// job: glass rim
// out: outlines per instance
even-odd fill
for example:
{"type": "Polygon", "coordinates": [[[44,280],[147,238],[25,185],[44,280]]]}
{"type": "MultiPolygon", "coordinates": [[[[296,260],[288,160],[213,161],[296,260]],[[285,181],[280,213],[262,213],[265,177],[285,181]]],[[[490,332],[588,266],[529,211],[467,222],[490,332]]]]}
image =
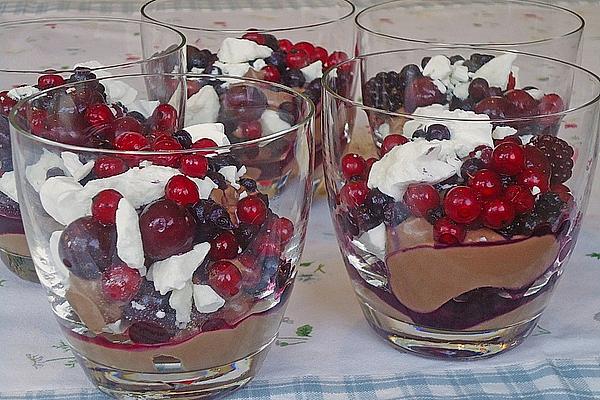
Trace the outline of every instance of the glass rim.
{"type": "Polygon", "coordinates": [[[366,54],[354,57],[336,65],[325,72],[322,79],[323,92],[353,106],[369,111],[388,115],[394,117],[401,117],[411,119],[420,119],[438,121],[450,121],[480,123],[485,123],[504,124],[527,121],[532,121],[549,118],[560,117],[571,114],[577,111],[585,109],[594,104],[600,102],[600,77],[593,72],[575,64],[555,58],[524,52],[495,48],[474,47],[466,46],[439,46],[437,47],[424,47],[407,49],[389,50],[366,54]],[[355,101],[337,93],[330,85],[330,77],[342,67],[372,57],[400,53],[429,50],[433,51],[444,50],[455,50],[457,49],[490,51],[508,53],[534,58],[546,60],[556,64],[561,64],[586,75],[596,81],[598,85],[598,93],[591,99],[586,101],[582,101],[581,104],[556,113],[521,117],[484,120],[479,120],[464,118],[441,117],[422,115],[416,115],[405,112],[393,112],[366,105],[362,102],[355,101]]]}
{"type": "MultiPolygon", "coordinates": [[[[164,0],[150,0],[143,5],[140,10],[142,17],[159,24],[163,25],[167,25],[175,28],[194,31],[213,33],[240,34],[249,32],[249,29],[219,29],[196,26],[189,26],[163,21],[151,16],[148,10],[154,4],[164,0]]],[[[356,8],[355,4],[349,0],[336,0],[339,4],[343,4],[350,10],[341,16],[326,21],[280,28],[258,29],[252,30],[252,32],[263,33],[277,33],[293,31],[324,26],[346,20],[350,18],[355,14],[356,8]]]]}
{"type": "Polygon", "coordinates": [[[369,12],[375,9],[389,5],[393,3],[401,3],[406,0],[390,0],[385,2],[376,4],[368,7],[358,12],[354,19],[355,24],[358,29],[380,37],[401,41],[412,42],[417,45],[422,44],[426,44],[438,46],[504,46],[511,47],[538,44],[570,36],[583,31],[585,26],[585,20],[581,15],[574,11],[559,5],[532,0],[502,0],[506,3],[512,3],[535,6],[536,7],[553,9],[563,14],[569,14],[575,17],[579,22],[578,27],[568,32],[541,39],[519,42],[498,42],[464,43],[440,42],[423,39],[413,38],[381,32],[368,27],[359,20],[369,12]]]}
{"type": "MultiPolygon", "coordinates": [[[[0,30],[13,26],[25,28],[30,25],[91,21],[104,23],[133,24],[140,26],[142,24],[165,29],[172,32],[180,40],[176,47],[158,55],[145,59],[99,67],[89,68],[92,71],[101,71],[144,64],[154,60],[159,60],[177,53],[185,49],[187,42],[185,35],[177,30],[170,26],[150,21],[137,20],[128,18],[111,17],[103,16],[84,16],[82,17],[70,17],[48,18],[31,19],[8,21],[0,23],[0,30]]],[[[27,70],[3,68],[0,62],[0,73],[13,74],[40,74],[47,73],[49,68],[43,71],[35,69],[27,70]]],[[[73,72],[76,68],[70,68],[66,69],[49,69],[59,73],[64,73],[73,72]]]]}
{"type": "Polygon", "coordinates": [[[236,150],[283,138],[305,126],[310,125],[315,114],[315,107],[313,102],[305,95],[291,88],[272,82],[251,78],[220,75],[185,73],[140,73],[136,74],[128,74],[95,79],[100,83],[107,80],[125,80],[134,78],[163,77],[172,77],[186,79],[190,77],[195,78],[219,79],[251,82],[274,87],[291,94],[297,98],[301,98],[308,107],[308,113],[300,120],[289,128],[275,132],[263,137],[220,146],[198,149],[192,148],[188,149],[161,151],[144,151],[105,149],[66,144],[38,136],[33,134],[19,123],[17,110],[34,100],[58,90],[66,89],[84,84],[90,80],[71,83],[44,90],[20,100],[11,110],[8,117],[9,123],[16,133],[38,143],[81,153],[94,153],[106,155],[139,156],[160,156],[192,154],[202,152],[215,152],[236,150]]]}

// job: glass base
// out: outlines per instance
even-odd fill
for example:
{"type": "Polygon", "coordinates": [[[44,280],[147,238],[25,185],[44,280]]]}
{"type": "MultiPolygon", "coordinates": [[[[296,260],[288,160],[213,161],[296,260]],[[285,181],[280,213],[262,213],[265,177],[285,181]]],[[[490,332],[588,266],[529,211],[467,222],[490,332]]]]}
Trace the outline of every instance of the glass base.
{"type": "Polygon", "coordinates": [[[225,365],[203,370],[183,372],[145,373],[120,370],[100,364],[86,358],[73,349],[73,353],[89,379],[103,392],[116,399],[210,399],[222,397],[242,387],[252,380],[260,368],[274,339],[260,350],[249,356],[225,365]]]}
{"type": "Polygon", "coordinates": [[[37,275],[33,261],[30,257],[28,257],[12,253],[6,250],[0,248],[0,260],[6,265],[8,269],[20,278],[24,280],[36,283],[39,283],[39,279],[37,275]]]}
{"type": "Polygon", "coordinates": [[[360,302],[364,314],[371,327],[382,337],[396,348],[410,353],[429,358],[464,360],[472,360],[488,358],[512,349],[521,343],[532,331],[536,326],[539,315],[530,320],[505,328],[495,330],[469,331],[456,332],[432,329],[408,323],[394,319],[374,309],[367,304],[360,302]]]}

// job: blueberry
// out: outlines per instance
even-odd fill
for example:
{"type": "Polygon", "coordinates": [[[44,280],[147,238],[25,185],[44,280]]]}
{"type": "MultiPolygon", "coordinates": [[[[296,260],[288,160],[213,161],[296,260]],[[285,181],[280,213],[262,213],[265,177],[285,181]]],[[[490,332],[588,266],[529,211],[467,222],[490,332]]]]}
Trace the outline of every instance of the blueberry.
{"type": "Polygon", "coordinates": [[[461,167],[460,173],[462,178],[466,179],[470,178],[478,171],[485,168],[485,164],[478,158],[472,157],[474,158],[467,158],[463,163],[461,167]]]}
{"type": "Polygon", "coordinates": [[[383,222],[384,218],[379,212],[373,210],[365,205],[361,205],[353,210],[352,213],[357,226],[361,232],[366,232],[377,226],[383,222]]]}
{"type": "Polygon", "coordinates": [[[459,109],[467,111],[473,111],[474,109],[474,105],[472,99],[467,98],[467,99],[462,100],[454,96],[453,96],[450,101],[449,108],[450,111],[455,111],[453,110],[459,109]]]}
{"type": "Polygon", "coordinates": [[[280,70],[280,72],[284,71],[286,68],[285,57],[286,59],[285,53],[281,51],[274,51],[271,55],[271,56],[265,59],[264,60],[267,65],[271,65],[274,66],[280,70]]]}
{"type": "Polygon", "coordinates": [[[466,59],[460,55],[454,55],[450,57],[449,58],[449,59],[452,65],[459,61],[463,61],[466,59]]]}
{"type": "Polygon", "coordinates": [[[209,158],[209,165],[211,170],[215,171],[219,171],[222,167],[229,166],[234,166],[239,169],[241,167],[241,163],[237,158],[230,154],[220,154],[209,158]]]}
{"type": "Polygon", "coordinates": [[[233,230],[234,228],[228,212],[224,207],[210,199],[200,199],[195,205],[190,208],[195,218],[197,223],[200,227],[205,224],[210,223],[219,228],[225,230],[233,230]]]}
{"type": "Polygon", "coordinates": [[[245,250],[252,241],[258,232],[260,227],[256,225],[252,224],[240,223],[238,227],[235,230],[235,235],[238,243],[241,247],[242,251],[245,250]]]}
{"type": "Polygon", "coordinates": [[[426,132],[422,129],[418,129],[414,131],[412,137],[413,139],[420,138],[427,138],[427,136],[426,132]]]}
{"type": "Polygon", "coordinates": [[[426,219],[430,224],[434,225],[437,221],[443,217],[444,217],[444,212],[443,207],[437,207],[433,209],[432,209],[427,212],[426,219]]]}
{"type": "Polygon", "coordinates": [[[173,134],[173,138],[179,142],[179,143],[184,149],[188,149],[192,147],[192,137],[186,130],[182,129],[173,134]]]}
{"type": "Polygon", "coordinates": [[[424,68],[428,64],[431,59],[431,57],[427,57],[429,56],[422,58],[421,63],[421,67],[424,68]]]}
{"type": "Polygon", "coordinates": [[[404,221],[410,216],[410,212],[405,204],[401,202],[395,202],[393,203],[389,203],[384,206],[383,219],[386,225],[390,227],[395,227],[404,221]]]}
{"type": "Polygon", "coordinates": [[[394,201],[393,198],[383,193],[378,189],[373,189],[367,196],[365,204],[372,208],[378,208],[381,212],[384,206],[394,201]]]}
{"type": "Polygon", "coordinates": [[[303,87],[305,83],[305,78],[303,72],[298,69],[290,69],[283,72],[282,77],[282,82],[285,86],[292,87],[303,87]]]}
{"type": "Polygon", "coordinates": [[[298,108],[293,102],[289,101],[285,101],[280,104],[278,110],[278,114],[281,119],[291,125],[295,125],[298,117],[298,108]]]}
{"type": "Polygon", "coordinates": [[[450,132],[448,128],[444,125],[440,124],[432,124],[427,128],[426,137],[425,135],[426,140],[430,141],[435,140],[449,140],[451,136],[450,137],[450,132]]]}
{"type": "Polygon", "coordinates": [[[65,174],[63,170],[57,167],[55,167],[50,169],[49,169],[46,174],[46,179],[48,179],[52,177],[61,176],[65,176],[65,174]]]}
{"type": "Polygon", "coordinates": [[[208,50],[206,49],[201,50],[194,46],[187,45],[186,50],[187,66],[187,70],[190,71],[194,68],[205,69],[211,65],[217,60],[217,56],[208,50]]]}
{"type": "Polygon", "coordinates": [[[130,111],[128,112],[127,112],[126,116],[133,118],[137,120],[141,123],[144,124],[146,123],[146,119],[140,112],[134,111],[130,111]]]}
{"type": "Polygon", "coordinates": [[[239,181],[239,184],[243,186],[248,192],[256,192],[257,190],[257,185],[256,181],[250,178],[241,177],[239,181]]]}

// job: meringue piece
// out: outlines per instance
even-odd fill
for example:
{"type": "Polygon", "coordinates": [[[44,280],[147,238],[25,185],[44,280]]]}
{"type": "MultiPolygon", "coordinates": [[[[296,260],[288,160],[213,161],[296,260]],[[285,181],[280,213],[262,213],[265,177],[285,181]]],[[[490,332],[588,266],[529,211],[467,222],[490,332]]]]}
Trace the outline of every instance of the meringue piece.
{"type": "Polygon", "coordinates": [[[257,71],[259,71],[263,69],[263,68],[267,66],[266,61],[265,63],[264,59],[256,59],[252,64],[252,68],[257,71]]]}
{"type": "Polygon", "coordinates": [[[262,127],[263,132],[263,136],[282,131],[289,129],[291,125],[285,121],[281,119],[276,111],[267,109],[263,113],[260,120],[262,127]]]}
{"type": "Polygon", "coordinates": [[[225,166],[219,169],[219,173],[224,176],[225,180],[229,183],[236,189],[240,189],[240,185],[237,182],[237,169],[235,166],[231,165],[232,166],[225,166]]]}
{"type": "Polygon", "coordinates": [[[386,228],[384,222],[370,230],[365,232],[359,237],[352,242],[359,242],[365,250],[375,255],[381,260],[385,260],[386,240],[386,228]]]}
{"type": "Polygon", "coordinates": [[[259,58],[263,59],[271,56],[273,50],[266,46],[260,45],[250,40],[233,38],[226,38],[222,43],[217,54],[219,61],[223,63],[242,63],[254,60],[259,58]]]}
{"type": "Polygon", "coordinates": [[[210,249],[210,243],[204,242],[194,246],[192,250],[182,254],[172,256],[164,260],[155,262],[150,268],[148,274],[153,282],[155,289],[163,295],[172,290],[179,290],[183,289],[187,282],[191,279],[194,272],[203,262],[210,249]]]}
{"type": "Polygon", "coordinates": [[[216,67],[220,68],[223,74],[238,77],[243,77],[247,73],[251,66],[247,62],[237,63],[225,63],[217,61],[213,65],[216,67]]]}
{"type": "Polygon", "coordinates": [[[433,80],[439,80],[443,81],[449,78],[452,72],[451,63],[447,57],[443,55],[436,55],[431,58],[424,68],[422,74],[429,77],[433,80]]]}
{"type": "Polygon", "coordinates": [[[536,100],[538,101],[542,99],[544,95],[544,92],[538,89],[532,88],[525,91],[530,95],[536,100]]]}
{"type": "Polygon", "coordinates": [[[306,83],[308,83],[323,76],[323,65],[322,61],[318,60],[305,67],[301,68],[301,71],[305,77],[306,83]]]}
{"type": "Polygon", "coordinates": [[[225,304],[225,300],[214,291],[211,286],[207,285],[193,285],[193,294],[194,304],[199,313],[211,313],[216,311],[220,309],[225,304]]]}
{"type": "Polygon", "coordinates": [[[0,178],[0,192],[4,193],[7,196],[12,200],[18,203],[18,198],[16,184],[16,180],[15,171],[8,171],[4,172],[0,178]]]}
{"type": "Polygon", "coordinates": [[[128,84],[122,81],[114,79],[108,79],[101,81],[106,90],[106,94],[109,102],[114,103],[119,102],[127,107],[136,100],[138,94],[137,90],[128,84]]]}
{"type": "Polygon", "coordinates": [[[196,93],[187,100],[185,115],[185,126],[206,123],[216,123],[220,107],[219,97],[214,88],[210,85],[205,85],[196,93]]]}
{"type": "Polygon", "coordinates": [[[41,187],[39,193],[41,203],[45,211],[58,222],[64,225],[67,225],[77,219],[87,215],[91,215],[91,210],[92,198],[82,194],[82,187],[73,177],[58,176],[49,178],[41,187]]]}
{"type": "Polygon", "coordinates": [[[225,129],[223,123],[202,123],[194,125],[183,128],[191,135],[193,143],[203,138],[207,138],[212,140],[219,146],[229,145],[230,141],[225,134],[225,129]]]}
{"type": "Polygon", "coordinates": [[[68,172],[75,180],[79,181],[86,177],[92,170],[94,166],[94,161],[88,161],[87,163],[83,164],[80,160],[78,155],[74,153],[65,151],[61,153],[61,158],[63,162],[64,166],[68,172]]]}
{"type": "Polygon", "coordinates": [[[440,92],[440,93],[445,94],[447,91],[448,90],[445,84],[440,80],[437,79],[432,82],[436,85],[436,86],[440,92]]]}
{"type": "Polygon", "coordinates": [[[135,209],[126,198],[122,198],[118,204],[115,221],[117,234],[117,242],[116,244],[118,257],[130,267],[138,270],[141,276],[145,276],[146,272],[144,252],[141,233],[139,225],[139,218],[135,209]]]}
{"type": "Polygon", "coordinates": [[[516,58],[516,55],[511,53],[505,53],[494,58],[482,66],[474,73],[473,78],[482,78],[486,80],[490,87],[499,87],[503,90],[506,90],[508,82],[509,76],[512,70],[512,65],[516,58]]]}
{"type": "Polygon", "coordinates": [[[193,300],[193,290],[191,281],[187,281],[182,289],[177,290],[173,290],[169,298],[169,305],[175,310],[176,314],[176,319],[177,323],[182,324],[188,324],[191,320],[191,316],[193,300]]]}
{"type": "Polygon", "coordinates": [[[201,199],[208,199],[213,189],[217,189],[218,185],[213,182],[210,178],[206,177],[201,179],[202,178],[187,177],[195,183],[198,189],[199,195],[201,199]]]}
{"type": "Polygon", "coordinates": [[[26,167],[25,175],[28,181],[35,190],[39,192],[40,188],[46,180],[48,171],[53,168],[59,168],[62,170],[66,169],[62,160],[58,155],[57,155],[43,148],[40,158],[36,163],[26,167]]]}
{"type": "Polygon", "coordinates": [[[73,66],[73,70],[74,69],[78,67],[82,67],[90,69],[94,74],[98,78],[103,78],[110,77],[113,75],[110,73],[102,70],[98,70],[106,67],[105,65],[96,60],[89,60],[91,61],[82,62],[78,63],[73,66]]]}
{"type": "Polygon", "coordinates": [[[460,83],[455,86],[453,90],[453,92],[454,96],[462,100],[464,100],[468,98],[469,94],[469,89],[470,83],[468,82],[463,82],[465,83],[460,83]]]}
{"type": "Polygon", "coordinates": [[[493,130],[492,135],[493,139],[499,140],[517,133],[517,129],[515,129],[509,126],[498,126],[493,130]]]}
{"type": "Polygon", "coordinates": [[[382,192],[392,197],[397,201],[402,200],[405,191],[410,184],[427,182],[428,183],[437,183],[449,178],[458,172],[462,163],[456,156],[456,152],[453,142],[448,140],[438,141],[427,141],[423,139],[418,139],[399,146],[397,146],[372,165],[367,184],[369,188],[377,188],[382,192]]]}
{"type": "Polygon", "coordinates": [[[56,278],[58,278],[63,285],[64,289],[68,289],[69,285],[69,270],[64,264],[59,254],[59,248],[60,238],[63,232],[62,230],[60,231],[56,231],[51,234],[49,241],[49,247],[51,259],[49,262],[53,263],[56,278]]]}
{"type": "Polygon", "coordinates": [[[41,91],[37,88],[33,86],[23,86],[15,88],[14,88],[8,91],[7,96],[12,99],[18,101],[22,99],[26,98],[40,92],[41,91]]]}
{"type": "Polygon", "coordinates": [[[152,115],[152,114],[155,109],[161,103],[158,101],[151,101],[140,99],[131,102],[128,106],[128,112],[138,112],[147,118],[152,115]]]}

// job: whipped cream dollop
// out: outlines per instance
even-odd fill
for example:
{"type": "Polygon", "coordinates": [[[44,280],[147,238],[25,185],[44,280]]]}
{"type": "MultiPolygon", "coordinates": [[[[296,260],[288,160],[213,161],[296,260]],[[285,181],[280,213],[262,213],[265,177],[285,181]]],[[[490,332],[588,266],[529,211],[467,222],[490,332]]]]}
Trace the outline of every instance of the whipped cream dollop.
{"type": "Polygon", "coordinates": [[[511,53],[506,53],[495,57],[483,65],[474,73],[473,78],[482,78],[486,80],[490,87],[499,87],[503,90],[507,89],[508,82],[510,73],[513,71],[513,64],[517,56],[511,53]]]}
{"type": "Polygon", "coordinates": [[[509,126],[498,126],[493,130],[492,135],[493,139],[500,140],[517,133],[517,129],[513,128],[509,126]]]}
{"type": "Polygon", "coordinates": [[[245,63],[259,58],[263,59],[271,56],[273,50],[269,47],[257,44],[256,42],[244,39],[230,38],[226,38],[222,43],[217,54],[218,59],[222,63],[231,63],[229,64],[245,63]]]}
{"type": "Polygon", "coordinates": [[[89,161],[84,164],[80,160],[79,156],[74,153],[65,151],[61,153],[61,158],[63,162],[64,166],[66,170],[75,180],[79,181],[86,177],[92,170],[94,166],[95,162],[93,161],[89,161]]]}
{"type": "Polygon", "coordinates": [[[118,257],[130,267],[138,270],[141,276],[146,275],[145,259],[142,238],[139,223],[139,218],[135,209],[126,198],[122,198],[119,202],[117,208],[115,221],[117,234],[117,242],[116,244],[118,257]]]}
{"type": "Polygon", "coordinates": [[[132,101],[128,106],[128,111],[133,112],[138,112],[147,118],[152,115],[153,112],[160,103],[159,101],[139,99],[132,101]]]}
{"type": "Polygon", "coordinates": [[[220,108],[219,96],[211,85],[205,85],[196,93],[187,100],[185,114],[185,126],[189,126],[197,124],[208,123],[215,123],[217,120],[220,108]]]}
{"type": "Polygon", "coordinates": [[[47,179],[47,173],[50,169],[57,168],[64,170],[64,164],[62,158],[46,149],[42,149],[42,153],[38,161],[31,165],[26,167],[25,174],[27,180],[36,191],[39,191],[41,187],[47,179]]]}
{"type": "Polygon", "coordinates": [[[0,191],[10,198],[12,200],[18,203],[18,199],[16,183],[16,177],[14,171],[8,171],[4,172],[0,178],[0,191]]]}
{"type": "Polygon", "coordinates": [[[15,88],[12,89],[8,91],[8,97],[14,100],[18,101],[25,98],[33,95],[40,92],[40,91],[37,87],[26,85],[28,86],[23,86],[15,88]]]}
{"type": "Polygon", "coordinates": [[[446,56],[440,55],[435,55],[429,60],[423,69],[422,74],[429,77],[434,80],[447,81],[450,77],[452,70],[451,61],[446,56]]]}
{"type": "Polygon", "coordinates": [[[277,111],[267,109],[262,113],[260,121],[262,126],[263,136],[282,131],[291,128],[291,125],[287,122],[282,120],[277,112],[277,111]]]}
{"type": "Polygon", "coordinates": [[[462,158],[468,156],[469,152],[479,145],[484,145],[493,147],[492,132],[492,125],[489,116],[459,109],[449,111],[445,105],[435,104],[430,106],[417,108],[413,114],[415,118],[405,123],[403,129],[403,135],[411,139],[416,129],[421,129],[425,130],[429,125],[436,124],[440,124],[444,125],[449,129],[451,137],[450,140],[455,146],[457,157],[462,158]],[[439,118],[462,119],[460,120],[449,120],[437,121],[429,119],[417,118],[420,116],[439,118]]]}
{"type": "Polygon", "coordinates": [[[456,155],[456,150],[453,142],[448,140],[438,141],[427,141],[423,139],[417,139],[395,147],[387,153],[379,160],[372,165],[367,184],[370,189],[376,188],[398,201],[402,200],[407,187],[411,184],[427,182],[432,183],[437,183],[449,178],[458,172],[462,163],[456,155]]]}
{"type": "Polygon", "coordinates": [[[225,133],[225,126],[221,123],[202,123],[194,125],[184,128],[191,136],[193,143],[201,139],[206,138],[213,140],[218,146],[223,146],[231,144],[229,140],[225,133]]]}
{"type": "Polygon", "coordinates": [[[323,65],[322,61],[318,60],[300,69],[303,74],[307,83],[320,78],[323,76],[323,65]]]}

